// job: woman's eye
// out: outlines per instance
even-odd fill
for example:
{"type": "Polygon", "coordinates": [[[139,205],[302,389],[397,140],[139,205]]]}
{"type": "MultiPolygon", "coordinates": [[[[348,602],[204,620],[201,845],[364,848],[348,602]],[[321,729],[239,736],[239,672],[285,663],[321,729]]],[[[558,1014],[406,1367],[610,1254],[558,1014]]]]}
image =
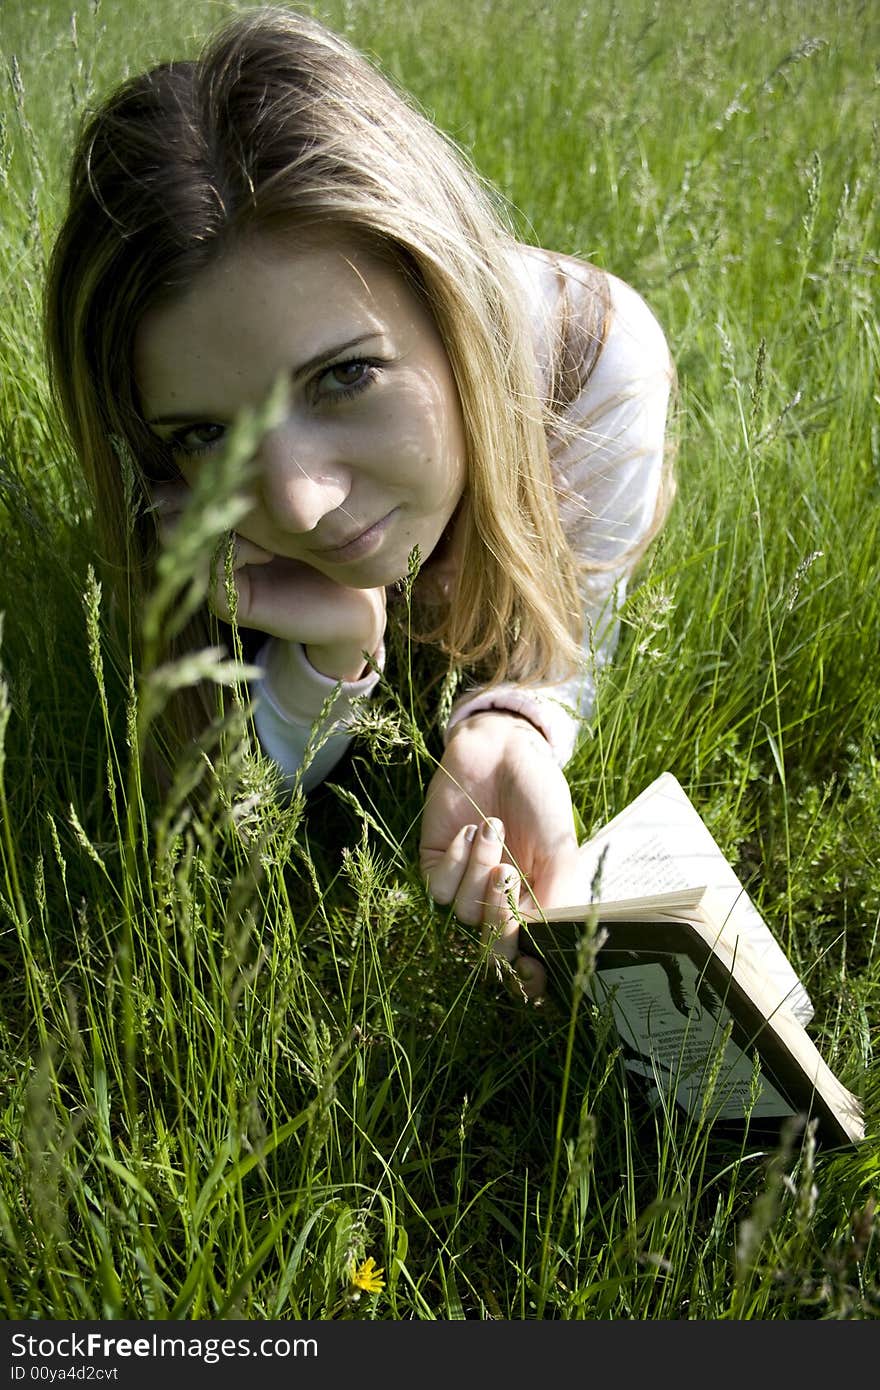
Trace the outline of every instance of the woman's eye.
{"type": "Polygon", "coordinates": [[[204,452],[217,444],[225,436],[225,427],[219,424],[207,423],[190,427],[172,436],[172,444],[176,450],[187,455],[192,455],[204,452]]]}
{"type": "Polygon", "coordinates": [[[357,384],[368,369],[367,364],[362,362],[350,362],[340,364],[332,368],[330,374],[334,383],[344,387],[350,387],[357,384]]]}
{"type": "Polygon", "coordinates": [[[360,359],[351,360],[334,364],[321,373],[318,385],[319,396],[332,401],[349,397],[369,386],[377,375],[377,367],[375,363],[360,359]]]}

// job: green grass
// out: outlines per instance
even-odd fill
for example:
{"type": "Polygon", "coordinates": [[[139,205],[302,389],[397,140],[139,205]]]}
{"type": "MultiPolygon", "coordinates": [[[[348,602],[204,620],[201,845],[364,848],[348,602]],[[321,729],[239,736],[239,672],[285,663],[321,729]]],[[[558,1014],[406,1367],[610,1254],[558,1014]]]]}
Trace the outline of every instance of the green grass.
{"type": "Polygon", "coordinates": [[[356,0],[318,8],[401,80],[512,200],[523,236],[596,259],[643,291],[666,328],[680,374],[678,504],[628,606],[623,642],[570,775],[577,808],[587,830],[616,812],[664,768],[680,779],[807,982],[817,1010],[811,1032],[831,1066],[865,1101],[869,1138],[858,1151],[830,1153],[797,1134],[770,1151],[752,1137],[736,1143],[649,1110],[624,1080],[608,1029],[581,1004],[571,1057],[567,1007],[525,1008],[482,970],[475,942],[425,895],[416,871],[420,787],[437,752],[436,702],[424,657],[398,642],[390,669],[400,685],[333,786],[288,806],[278,801],[230,686],[210,762],[193,757],[163,804],[141,786],[139,755],[163,685],[149,670],[131,676],[94,576],[89,507],[48,402],[38,327],[44,256],[63,205],[63,170],[76,111],[124,72],[194,45],[231,7],[158,0],[155,5],[65,5],[20,2],[0,18],[0,521],[3,684],[0,691],[0,1306],[10,1318],[761,1319],[873,1318],[880,1311],[877,1016],[880,996],[880,747],[878,741],[880,466],[876,84],[880,20],[856,0],[609,4],[356,0]],[[382,1293],[352,1297],[350,1264],[371,1255],[386,1272],[382,1293]]]}

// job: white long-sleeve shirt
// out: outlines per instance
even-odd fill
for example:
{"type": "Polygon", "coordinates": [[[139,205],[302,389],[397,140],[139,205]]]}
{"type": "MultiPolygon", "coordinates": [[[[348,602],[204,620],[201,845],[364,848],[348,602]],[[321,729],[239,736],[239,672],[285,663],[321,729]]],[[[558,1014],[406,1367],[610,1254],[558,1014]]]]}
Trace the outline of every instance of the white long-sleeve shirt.
{"type": "MultiPolygon", "coordinates": [[[[603,347],[585,385],[565,411],[565,433],[550,441],[550,459],[563,527],[576,556],[593,566],[582,582],[585,618],[582,669],[563,682],[540,685],[510,683],[465,692],[452,709],[446,732],[462,719],[482,709],[501,709],[523,714],[543,732],[561,766],[571,758],[581,726],[592,710],[597,672],[611,657],[617,638],[616,614],[640,544],[652,527],[662,481],[667,412],[673,370],[664,334],[644,300],[624,282],[608,274],[608,320],[603,347]]],[[[266,673],[256,690],[255,725],[263,747],[291,779],[309,758],[302,780],[304,791],[313,788],[330,773],[349,746],[353,703],[373,690],[379,678],[377,669],[355,682],[341,684],[313,669],[300,645],[270,638],[257,658],[266,673]],[[321,733],[306,753],[316,725],[323,715],[321,733]]],[[[516,266],[534,330],[538,366],[551,360],[550,343],[557,303],[559,271],[576,263],[521,246],[516,266]]],[[[384,652],[375,653],[375,665],[381,670],[384,652]]]]}

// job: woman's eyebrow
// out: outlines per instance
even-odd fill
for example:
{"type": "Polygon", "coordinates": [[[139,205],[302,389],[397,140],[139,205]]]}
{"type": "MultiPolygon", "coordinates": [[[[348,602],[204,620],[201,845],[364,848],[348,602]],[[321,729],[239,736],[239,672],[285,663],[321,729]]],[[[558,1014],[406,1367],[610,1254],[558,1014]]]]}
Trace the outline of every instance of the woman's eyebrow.
{"type": "MultiPolygon", "coordinates": [[[[319,369],[339,356],[381,335],[380,330],[372,330],[321,351],[292,370],[292,379],[296,381],[319,369]]],[[[173,426],[210,418],[211,412],[183,412],[179,411],[172,414],[166,414],[148,418],[146,422],[148,426],[173,426]]]]}

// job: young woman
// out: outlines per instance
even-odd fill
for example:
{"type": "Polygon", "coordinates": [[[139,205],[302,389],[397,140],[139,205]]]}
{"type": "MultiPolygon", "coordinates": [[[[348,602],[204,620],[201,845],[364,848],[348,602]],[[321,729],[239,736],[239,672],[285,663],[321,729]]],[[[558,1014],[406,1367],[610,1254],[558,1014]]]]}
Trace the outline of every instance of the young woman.
{"type": "MultiPolygon", "coordinates": [[[[422,631],[470,681],[447,721],[443,759],[427,791],[420,857],[431,892],[515,962],[528,994],[541,991],[541,971],[518,955],[507,895],[547,903],[571,870],[577,846],[564,768],[593,699],[596,671],[614,650],[617,608],[635,563],[662,521],[670,490],[663,449],[672,369],[663,333],[634,290],[585,262],[515,243],[479,179],[456,148],[347,43],[312,20],[272,9],[246,12],[215,38],[198,62],[171,62],[123,84],[85,124],[73,161],[69,207],[51,259],[47,316],[50,357],[60,403],[94,495],[108,559],[121,566],[126,504],[115,441],[123,440],[136,463],[144,507],[134,582],[149,571],[157,517],[172,521],[206,457],[221,450],[238,411],[261,404],[281,373],[290,385],[286,411],[257,447],[249,511],[236,530],[237,622],[265,635],[254,722],[265,750],[293,777],[325,703],[335,690],[330,733],[307,770],[306,789],[325,777],[347,748],[353,700],[372,691],[384,660],[384,633],[395,604],[385,602],[417,551],[421,567],[412,592],[422,631]]],[[[222,583],[212,604],[228,617],[222,583]]]]}

